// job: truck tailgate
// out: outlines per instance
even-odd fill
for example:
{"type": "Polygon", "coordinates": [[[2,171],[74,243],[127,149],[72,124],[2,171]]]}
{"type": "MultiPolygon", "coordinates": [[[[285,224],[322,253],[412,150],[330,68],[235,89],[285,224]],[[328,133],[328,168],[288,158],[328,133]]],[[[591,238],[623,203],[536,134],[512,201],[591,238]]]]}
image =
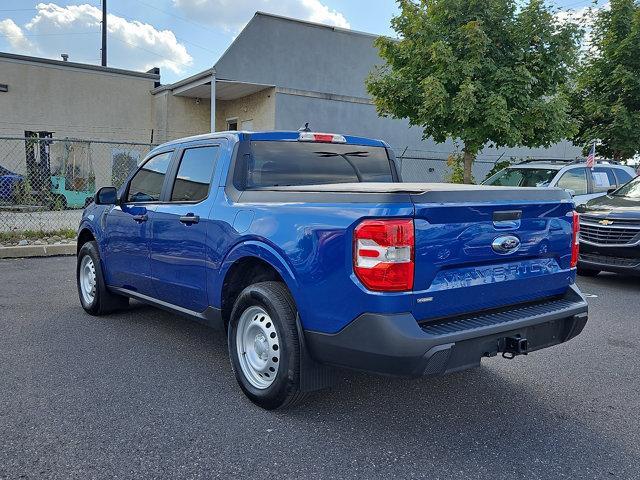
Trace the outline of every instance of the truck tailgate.
{"type": "Polygon", "coordinates": [[[575,278],[575,272],[570,269],[573,207],[569,196],[564,191],[553,189],[487,189],[483,187],[455,188],[412,194],[415,207],[415,269],[414,286],[415,298],[413,314],[420,321],[541,299],[564,293],[575,278]]]}

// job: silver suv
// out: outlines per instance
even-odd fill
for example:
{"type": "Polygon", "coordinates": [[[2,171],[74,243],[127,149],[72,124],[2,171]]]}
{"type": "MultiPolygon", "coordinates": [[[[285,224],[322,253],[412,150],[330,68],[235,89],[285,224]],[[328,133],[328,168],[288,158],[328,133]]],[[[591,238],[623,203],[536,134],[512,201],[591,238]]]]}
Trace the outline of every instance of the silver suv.
{"type": "Polygon", "coordinates": [[[512,165],[498,172],[481,183],[485,185],[533,187],[557,187],[562,188],[570,192],[574,198],[576,205],[584,204],[591,199],[605,195],[609,191],[619,187],[635,177],[635,172],[633,168],[621,165],[603,162],[599,162],[591,169],[586,167],[586,163],[578,163],[574,161],[552,160],[537,160],[533,161],[527,161],[512,165]]]}

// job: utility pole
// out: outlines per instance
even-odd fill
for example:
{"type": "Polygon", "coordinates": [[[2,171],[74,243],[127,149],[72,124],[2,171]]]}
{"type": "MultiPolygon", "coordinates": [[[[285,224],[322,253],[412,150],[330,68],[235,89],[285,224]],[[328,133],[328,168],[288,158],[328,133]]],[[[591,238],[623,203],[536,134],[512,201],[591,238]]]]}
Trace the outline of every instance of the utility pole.
{"type": "Polygon", "coordinates": [[[102,0],[102,33],[101,31],[102,37],[101,60],[101,65],[107,67],[107,0],[102,0]]]}

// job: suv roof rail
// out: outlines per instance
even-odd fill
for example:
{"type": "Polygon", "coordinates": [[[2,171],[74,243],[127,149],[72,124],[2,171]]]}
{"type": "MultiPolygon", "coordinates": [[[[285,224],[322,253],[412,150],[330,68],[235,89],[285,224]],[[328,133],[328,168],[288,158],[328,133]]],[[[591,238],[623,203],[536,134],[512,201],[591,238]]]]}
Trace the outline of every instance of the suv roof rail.
{"type": "MultiPolygon", "coordinates": [[[[560,163],[569,165],[574,164],[586,163],[586,158],[563,159],[545,158],[528,158],[521,161],[514,164],[514,165],[532,163],[560,163]]],[[[621,165],[621,163],[617,161],[610,159],[595,160],[595,164],[600,164],[621,165]]]]}
{"type": "Polygon", "coordinates": [[[577,159],[564,159],[544,158],[526,158],[516,164],[537,163],[535,162],[546,163],[576,163],[577,159]]]}

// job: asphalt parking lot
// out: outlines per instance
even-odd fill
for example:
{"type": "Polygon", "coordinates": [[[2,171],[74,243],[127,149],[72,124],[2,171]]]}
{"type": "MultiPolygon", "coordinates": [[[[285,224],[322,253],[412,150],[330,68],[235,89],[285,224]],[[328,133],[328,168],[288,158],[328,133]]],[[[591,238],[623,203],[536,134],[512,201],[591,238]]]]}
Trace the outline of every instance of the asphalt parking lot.
{"type": "Polygon", "coordinates": [[[78,303],[74,277],[75,258],[0,260],[0,478],[293,478],[640,478],[640,280],[609,275],[578,281],[584,292],[598,296],[590,298],[590,319],[583,334],[566,344],[510,361],[496,358],[486,361],[481,368],[437,379],[404,380],[344,372],[342,381],[331,390],[317,393],[304,404],[285,412],[266,412],[254,406],[241,393],[230,370],[225,341],[206,327],[138,303],[128,311],[96,319],[85,314],[78,303]]]}

